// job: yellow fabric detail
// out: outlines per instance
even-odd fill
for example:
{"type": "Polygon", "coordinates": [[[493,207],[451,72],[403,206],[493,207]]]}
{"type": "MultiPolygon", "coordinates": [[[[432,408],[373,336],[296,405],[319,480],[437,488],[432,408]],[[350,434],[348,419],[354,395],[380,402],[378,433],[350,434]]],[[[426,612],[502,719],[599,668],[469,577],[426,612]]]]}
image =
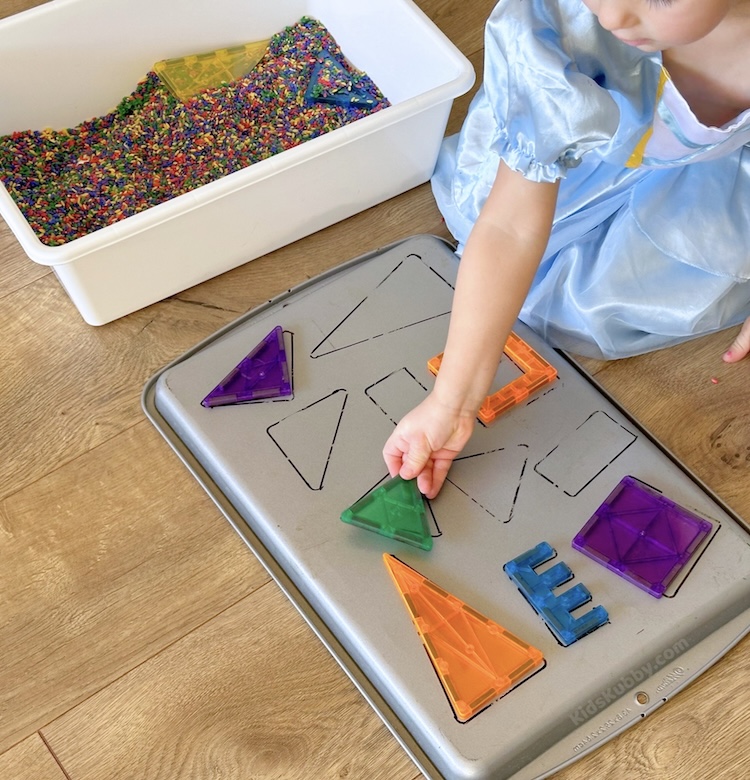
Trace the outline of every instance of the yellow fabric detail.
{"type": "MultiPolygon", "coordinates": [[[[646,132],[638,143],[630,157],[626,163],[626,167],[631,168],[637,168],[642,164],[645,151],[647,144],[653,133],[653,128],[651,127],[646,132]]],[[[668,72],[662,67],[655,103],[655,113],[656,107],[661,99],[665,85],[669,77],[668,72]]]]}

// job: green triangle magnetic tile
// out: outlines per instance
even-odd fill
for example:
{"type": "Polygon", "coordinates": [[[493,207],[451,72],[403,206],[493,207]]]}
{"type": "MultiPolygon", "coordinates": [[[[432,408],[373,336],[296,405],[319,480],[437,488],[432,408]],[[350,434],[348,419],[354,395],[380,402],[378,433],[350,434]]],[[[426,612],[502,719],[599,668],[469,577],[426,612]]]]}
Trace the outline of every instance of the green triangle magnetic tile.
{"type": "Polygon", "coordinates": [[[433,544],[427,518],[424,500],[416,485],[416,480],[406,481],[396,476],[373,490],[341,513],[341,521],[429,551],[433,544]]]}
{"type": "Polygon", "coordinates": [[[393,556],[385,554],[383,559],[419,634],[456,715],[460,722],[466,721],[544,666],[544,659],[541,651],[529,645],[393,556]]]}

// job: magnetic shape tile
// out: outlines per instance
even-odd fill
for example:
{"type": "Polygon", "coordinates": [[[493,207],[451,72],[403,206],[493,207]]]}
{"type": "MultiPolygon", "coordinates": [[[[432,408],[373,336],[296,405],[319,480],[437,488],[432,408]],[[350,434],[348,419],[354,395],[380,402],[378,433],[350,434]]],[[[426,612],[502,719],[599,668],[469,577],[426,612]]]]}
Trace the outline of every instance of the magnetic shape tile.
{"type": "MultiPolygon", "coordinates": [[[[504,354],[524,373],[484,400],[478,413],[479,419],[486,424],[492,423],[502,414],[514,406],[524,402],[528,397],[557,378],[556,370],[515,333],[511,332],[504,347],[504,354]]],[[[438,373],[442,360],[442,353],[428,361],[428,368],[434,375],[438,373]]]]}
{"type": "Polygon", "coordinates": [[[573,547],[620,576],[658,598],[662,596],[669,585],[688,562],[714,526],[708,521],[682,507],[633,477],[625,476],[572,541],[573,547]]]}
{"type": "Polygon", "coordinates": [[[429,551],[433,544],[423,498],[416,485],[416,480],[406,481],[396,476],[373,490],[341,513],[341,521],[429,551]]]}
{"type": "Polygon", "coordinates": [[[575,617],[570,612],[591,601],[591,594],[583,584],[579,583],[558,595],[553,593],[554,589],[573,578],[573,573],[567,565],[561,561],[540,574],[536,572],[535,568],[552,559],[556,554],[554,549],[546,542],[542,542],[535,547],[505,564],[504,570],[544,621],[562,645],[567,646],[609,621],[608,613],[604,607],[598,605],[582,615],[575,617]]]}
{"type": "Polygon", "coordinates": [[[232,47],[160,61],[154,64],[153,69],[174,96],[184,102],[205,89],[217,88],[223,84],[237,80],[250,72],[266,54],[270,40],[264,40],[232,47]]]}
{"type": "Polygon", "coordinates": [[[326,103],[343,106],[372,107],[377,105],[377,99],[365,90],[356,86],[357,77],[342,61],[326,49],[322,52],[319,60],[314,66],[305,96],[308,101],[326,103]]]}
{"type": "Polygon", "coordinates": [[[464,722],[544,666],[544,659],[541,651],[529,645],[394,557],[386,554],[383,559],[410,614],[458,720],[464,722]]]}
{"type": "Polygon", "coordinates": [[[277,325],[201,402],[203,406],[208,407],[237,404],[257,400],[285,397],[293,394],[284,340],[283,329],[277,325]]]}

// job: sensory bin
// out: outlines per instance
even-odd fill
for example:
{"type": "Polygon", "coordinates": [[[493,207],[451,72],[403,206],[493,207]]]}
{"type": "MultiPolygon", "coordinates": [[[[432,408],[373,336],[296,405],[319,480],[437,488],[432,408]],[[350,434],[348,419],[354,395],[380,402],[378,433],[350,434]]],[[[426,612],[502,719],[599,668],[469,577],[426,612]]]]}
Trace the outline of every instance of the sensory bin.
{"type": "Polygon", "coordinates": [[[351,66],[324,24],[307,16],[272,37],[266,53],[250,73],[234,81],[205,89],[183,103],[152,70],[110,113],[65,130],[27,130],[0,137],[0,178],[41,242],[48,246],[59,246],[357,120],[390,105],[371,79],[351,66]]]}

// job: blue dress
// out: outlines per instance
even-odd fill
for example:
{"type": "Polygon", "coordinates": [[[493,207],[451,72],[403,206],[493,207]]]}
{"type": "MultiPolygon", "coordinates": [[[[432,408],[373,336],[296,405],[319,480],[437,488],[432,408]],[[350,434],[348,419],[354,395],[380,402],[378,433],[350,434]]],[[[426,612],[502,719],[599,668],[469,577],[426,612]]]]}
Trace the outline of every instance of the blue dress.
{"type": "Polygon", "coordinates": [[[622,43],[600,26],[595,16],[578,0],[500,0],[486,25],[484,81],[471,106],[460,134],[444,141],[432,182],[437,203],[461,251],[493,183],[500,160],[533,181],[561,181],[551,238],[519,317],[554,346],[591,357],[618,358],[646,352],[738,324],[750,314],[750,109],[720,129],[701,124],[670,80],[659,53],[646,53],[622,43]]]}

